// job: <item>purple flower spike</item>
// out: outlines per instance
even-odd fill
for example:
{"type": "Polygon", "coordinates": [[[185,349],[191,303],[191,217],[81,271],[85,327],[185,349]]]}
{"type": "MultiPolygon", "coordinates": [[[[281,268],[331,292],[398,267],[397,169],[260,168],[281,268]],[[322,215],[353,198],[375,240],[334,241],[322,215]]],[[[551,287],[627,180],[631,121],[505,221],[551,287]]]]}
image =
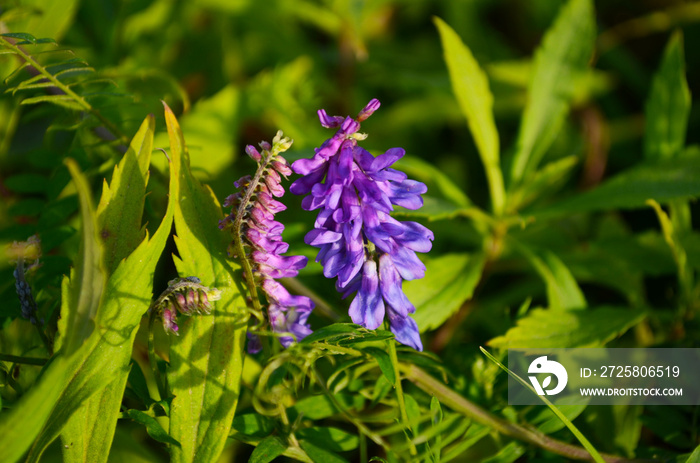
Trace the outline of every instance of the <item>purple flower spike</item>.
{"type": "MultiPolygon", "coordinates": [[[[240,244],[250,249],[245,254],[251,263],[254,281],[248,283],[262,289],[269,303],[268,310],[268,319],[272,330],[280,335],[279,339],[284,348],[312,333],[307,320],[315,304],[306,296],[292,296],[275,278],[295,277],[307,262],[307,258],[302,256],[283,256],[290,246],[282,240],[283,225],[274,220],[275,214],[286,209],[286,206],[276,199],[282,197],[285,191],[281,184],[281,178],[290,175],[292,171],[287,162],[280,154],[291,146],[293,140],[283,137],[280,130],[271,143],[261,142],[262,154],[249,145],[245,151],[259,164],[255,176],[245,176],[234,185],[244,190],[231,196],[227,202],[234,206],[230,216],[221,221],[220,228],[234,228],[233,232],[240,237],[240,244]],[[247,203],[241,204],[241,198],[246,198],[247,203]]],[[[260,352],[262,345],[259,336],[248,332],[248,350],[252,353],[260,352]]],[[[235,243],[229,251],[232,255],[236,254],[235,243]]]]}
{"type": "Polygon", "coordinates": [[[318,112],[322,127],[338,128],[337,132],[317,149],[312,159],[299,159],[292,164],[292,170],[301,176],[289,187],[292,194],[307,195],[301,202],[305,210],[319,210],[314,228],[305,237],[306,243],[319,248],[317,259],[323,266],[325,277],[337,277],[336,288],[345,296],[358,292],[348,309],[353,322],[371,329],[379,328],[386,317],[397,341],[422,351],[417,324],[409,315],[416,310],[402,290],[402,281],[423,278],[426,269],[415,252],[427,252],[432,248],[433,232],[416,222],[400,222],[389,216],[396,206],[414,210],[420,208],[424,202],[420,196],[428,190],[424,184],[407,178],[406,174],[390,167],[406,153],[402,148],[392,148],[376,158],[357,144],[367,136],[359,133],[360,123],[372,115],[380,106],[380,102],[374,98],[362,109],[356,120],[350,117],[330,116],[322,109],[318,112]]]}

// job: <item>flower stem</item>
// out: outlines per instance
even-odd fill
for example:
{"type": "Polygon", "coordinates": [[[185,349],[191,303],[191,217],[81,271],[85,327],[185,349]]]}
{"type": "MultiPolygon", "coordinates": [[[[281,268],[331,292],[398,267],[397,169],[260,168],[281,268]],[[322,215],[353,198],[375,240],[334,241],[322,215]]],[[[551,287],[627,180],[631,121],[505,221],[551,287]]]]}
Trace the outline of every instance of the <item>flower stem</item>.
{"type": "Polygon", "coordinates": [[[149,360],[160,397],[159,400],[164,400],[167,396],[167,394],[159,368],[158,369],[157,357],[155,353],[154,340],[154,323],[157,316],[157,310],[152,309],[149,317],[148,334],[148,354],[149,360]]]}
{"type": "MultiPolygon", "coordinates": [[[[427,393],[436,397],[445,405],[475,422],[491,428],[502,434],[540,447],[544,449],[571,459],[584,460],[592,460],[591,455],[586,449],[557,440],[535,430],[528,429],[495,416],[468,400],[437,380],[415,365],[401,365],[401,369],[407,378],[427,393]]],[[[605,454],[600,454],[606,463],[633,463],[650,462],[655,460],[631,460],[617,456],[605,454]]]]}
{"type": "MultiPolygon", "coordinates": [[[[401,381],[401,375],[396,348],[396,343],[393,338],[387,341],[389,349],[389,354],[396,379],[394,385],[396,390],[397,400],[399,407],[401,421],[405,428],[411,430],[407,413],[401,381]]],[[[409,438],[410,450],[411,455],[417,455],[417,450],[411,438],[410,440],[409,438]]],[[[389,329],[387,325],[386,329],[389,329]]]]}

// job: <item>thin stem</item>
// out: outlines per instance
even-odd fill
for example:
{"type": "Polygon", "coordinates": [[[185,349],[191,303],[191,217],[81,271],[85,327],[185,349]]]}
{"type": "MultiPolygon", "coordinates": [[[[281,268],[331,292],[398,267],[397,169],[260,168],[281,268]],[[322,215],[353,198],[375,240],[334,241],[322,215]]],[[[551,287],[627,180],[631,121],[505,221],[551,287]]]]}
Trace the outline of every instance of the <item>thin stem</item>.
{"type": "Polygon", "coordinates": [[[0,361],[4,361],[18,364],[22,364],[42,366],[48,362],[48,359],[27,357],[17,356],[6,354],[0,354],[0,361]]]}
{"type": "MultiPolygon", "coordinates": [[[[415,365],[400,365],[401,369],[407,378],[428,394],[433,395],[439,399],[441,403],[451,408],[455,411],[478,423],[491,428],[505,435],[540,447],[551,452],[573,459],[591,461],[592,457],[586,449],[554,439],[538,431],[525,428],[497,417],[468,400],[438,381],[415,365]]],[[[610,463],[633,463],[652,462],[655,460],[631,460],[617,456],[605,454],[601,454],[604,461],[610,463]]]]}
{"type": "MultiPolygon", "coordinates": [[[[242,239],[242,229],[247,208],[250,202],[272,156],[268,156],[259,164],[255,174],[245,191],[244,195],[239,204],[234,222],[233,233],[235,252],[239,259],[243,268],[245,279],[245,283],[250,293],[252,305],[257,317],[262,313],[262,309],[256,287],[251,263],[247,258],[242,239]]],[[[264,150],[264,155],[268,152],[264,150]]]]}
{"type": "MultiPolygon", "coordinates": [[[[399,407],[401,421],[404,427],[412,432],[409,423],[401,381],[401,376],[395,342],[392,338],[387,341],[389,348],[389,354],[396,379],[394,385],[396,390],[397,400],[399,407]]],[[[417,450],[411,438],[410,440],[409,438],[410,450],[411,455],[417,455],[417,450]]]]}
{"type": "Polygon", "coordinates": [[[167,396],[167,392],[165,388],[159,368],[158,369],[157,357],[155,353],[154,340],[154,323],[157,316],[156,310],[152,308],[149,318],[148,333],[148,355],[150,364],[153,372],[159,395],[159,400],[164,400],[167,396]]]}
{"type": "Polygon", "coordinates": [[[56,87],[69,96],[84,110],[90,113],[94,116],[113,134],[120,139],[120,142],[128,145],[129,141],[128,137],[119,130],[112,122],[107,119],[98,111],[89,104],[83,97],[79,95],[49,72],[33,58],[30,54],[26,53],[23,49],[1,36],[0,37],[0,44],[11,49],[20,56],[23,60],[31,65],[35,70],[46,78],[56,87]]]}

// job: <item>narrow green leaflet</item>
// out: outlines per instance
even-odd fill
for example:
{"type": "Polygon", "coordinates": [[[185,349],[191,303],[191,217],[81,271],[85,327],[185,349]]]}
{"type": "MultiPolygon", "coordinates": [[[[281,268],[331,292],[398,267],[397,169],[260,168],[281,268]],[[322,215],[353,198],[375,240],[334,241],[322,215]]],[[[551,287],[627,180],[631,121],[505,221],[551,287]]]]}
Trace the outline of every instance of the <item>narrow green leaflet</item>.
{"type": "Polygon", "coordinates": [[[166,105],[165,115],[169,133],[173,168],[170,196],[176,203],[175,216],[176,240],[179,256],[174,258],[179,273],[182,277],[196,276],[207,286],[221,289],[221,299],[215,303],[212,314],[183,319],[178,337],[171,337],[170,364],[168,371],[168,383],[175,398],[171,404],[170,435],[181,443],[181,447],[171,447],[171,462],[217,461],[227,440],[239,395],[248,317],[244,302],[232,274],[238,270],[226,256],[230,236],[218,229],[218,223],[223,217],[222,210],[211,189],[200,184],[192,175],[189,165],[189,157],[179,125],[172,111],[166,105]]]}
{"type": "Polygon", "coordinates": [[[484,254],[448,254],[437,258],[426,261],[426,275],[423,279],[404,282],[403,289],[408,298],[416,306],[416,311],[413,316],[417,323],[421,332],[436,328],[441,325],[460,308],[462,304],[471,297],[476,286],[480,279],[486,259],[484,254]]]}
{"type": "Polygon", "coordinates": [[[0,417],[0,428],[5,430],[0,436],[0,447],[5,450],[3,457],[6,461],[17,461],[33,444],[27,461],[38,461],[46,447],[59,435],[70,417],[92,396],[110,384],[119,373],[128,372],[132,344],[141,319],[150,304],[155,266],[170,233],[174,209],[173,201],[169,201],[166,214],[157,231],[151,239],[146,238],[130,256],[120,264],[108,281],[104,291],[104,302],[98,311],[93,332],[75,353],[67,353],[65,348],[58,352],[44,369],[42,375],[32,389],[25,394],[15,408],[0,417]]]}
{"type": "Polygon", "coordinates": [[[518,320],[516,326],[508,330],[505,335],[494,338],[488,344],[493,347],[506,348],[540,348],[599,347],[622,334],[645,318],[647,313],[635,310],[611,307],[602,307],[596,309],[572,311],[560,311],[537,309],[530,311],[527,316],[518,320]]]}
{"type": "Polygon", "coordinates": [[[70,282],[67,288],[69,293],[63,295],[68,304],[63,306],[59,323],[60,343],[57,342],[57,349],[64,346],[66,352],[74,352],[93,331],[95,326],[95,319],[103,293],[106,276],[102,262],[103,250],[97,234],[95,223],[95,213],[92,203],[90,190],[86,180],[75,161],[68,159],[66,163],[78,191],[82,220],[82,233],[81,246],[78,257],[78,264],[71,272],[70,282]]]}
{"type": "Polygon", "coordinates": [[[499,139],[493,116],[493,96],[490,91],[486,75],[475,60],[470,51],[451,27],[439,18],[435,17],[434,21],[439,31],[450,76],[453,90],[456,94],[459,105],[466,118],[485,168],[490,190],[493,210],[496,215],[501,215],[505,205],[505,191],[499,157],[499,139]]]}
{"type": "Polygon", "coordinates": [[[520,129],[515,156],[511,166],[510,179],[514,187],[536,169],[540,161],[558,133],[567,113],[571,100],[576,92],[574,76],[578,75],[584,71],[592,55],[596,35],[593,8],[591,0],[570,0],[560,12],[554,24],[547,32],[541,45],[536,52],[534,60],[534,68],[528,89],[528,98],[520,129]]]}
{"type": "Polygon", "coordinates": [[[379,348],[373,347],[368,347],[364,349],[364,352],[368,354],[376,360],[384,376],[391,384],[395,384],[396,380],[396,375],[392,365],[390,356],[387,352],[379,348]]]}
{"type": "Polygon", "coordinates": [[[546,165],[535,173],[531,181],[516,188],[508,197],[507,209],[515,211],[519,210],[524,206],[541,197],[546,197],[547,193],[551,193],[559,187],[568,179],[571,172],[578,163],[578,157],[572,155],[551,162],[546,165]]]}
{"type": "Polygon", "coordinates": [[[76,463],[85,462],[98,463],[107,461],[115,432],[126,381],[127,374],[120,372],[117,378],[102,390],[92,396],[77,410],[72,415],[61,432],[62,454],[64,463],[76,463]]]}
{"type": "Polygon", "coordinates": [[[264,439],[257,445],[250,458],[248,463],[268,463],[273,461],[274,459],[283,454],[287,447],[277,436],[271,436],[264,439]]]}
{"type": "Polygon", "coordinates": [[[675,32],[671,38],[665,50],[660,67],[653,80],[651,91],[645,107],[646,127],[644,137],[644,155],[650,159],[666,159],[678,156],[682,151],[685,145],[686,132],[691,105],[691,98],[685,75],[685,64],[683,48],[683,39],[680,32],[675,32]]]}
{"type": "MultiPolygon", "coordinates": [[[[144,121],[132,141],[129,148],[118,165],[114,169],[111,185],[104,181],[103,191],[97,211],[97,224],[104,249],[104,267],[109,275],[115,270],[117,265],[132,252],[143,238],[144,233],[141,225],[155,125],[155,118],[150,114],[144,121]]],[[[98,463],[107,460],[115,431],[122,398],[128,377],[128,372],[121,371],[105,389],[92,397],[71,417],[62,434],[64,445],[63,457],[66,463],[87,461],[98,463]]]]}
{"type": "Polygon", "coordinates": [[[111,184],[104,181],[102,195],[97,210],[97,219],[100,235],[105,248],[105,268],[110,275],[122,259],[129,255],[143,238],[142,223],[142,217],[146,191],[149,175],[148,171],[150,163],[155,125],[155,118],[150,114],[143,122],[119,164],[114,169],[111,184]]]}
{"type": "Polygon", "coordinates": [[[548,303],[550,308],[554,310],[569,310],[582,309],[586,307],[586,301],[574,277],[565,265],[555,254],[550,251],[544,251],[538,255],[524,245],[515,246],[528,260],[540,276],[545,281],[548,303]]]}
{"type": "Polygon", "coordinates": [[[700,171],[700,151],[688,149],[679,158],[648,161],[619,174],[592,190],[569,198],[534,213],[535,219],[543,219],[561,215],[599,210],[628,209],[646,207],[646,200],[651,199],[663,204],[673,199],[688,199],[700,196],[700,176],[696,174],[700,171]]]}
{"type": "MultiPolygon", "coordinates": [[[[127,416],[133,420],[145,426],[148,434],[156,441],[177,446],[181,445],[177,441],[167,434],[156,419],[142,411],[131,409],[126,412],[127,416]]],[[[95,460],[87,459],[85,461],[93,461],[95,460]]]]}
{"type": "MultiPolygon", "coordinates": [[[[589,453],[596,463],[605,463],[605,461],[595,448],[590,442],[567,417],[565,414],[560,411],[558,407],[554,405],[544,396],[539,396],[540,400],[546,404],[549,408],[566,426],[589,453]]],[[[500,362],[492,355],[481,346],[480,349],[488,358],[521,384],[531,390],[535,394],[534,389],[527,382],[511,371],[504,365],[500,362]]]]}

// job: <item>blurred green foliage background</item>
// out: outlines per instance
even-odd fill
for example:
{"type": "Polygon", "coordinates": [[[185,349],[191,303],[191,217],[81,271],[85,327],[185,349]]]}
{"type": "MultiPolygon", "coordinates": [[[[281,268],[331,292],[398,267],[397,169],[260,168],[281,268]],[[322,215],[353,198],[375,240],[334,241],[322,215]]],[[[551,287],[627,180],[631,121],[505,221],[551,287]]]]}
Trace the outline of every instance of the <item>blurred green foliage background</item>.
{"type": "MultiPolygon", "coordinates": [[[[189,147],[195,175],[210,185],[220,201],[232,192],[232,182],[254,167],[243,153],[244,146],[270,139],[279,128],[295,141],[289,158],[307,157],[332,133],[319,125],[315,112],[322,107],[330,114],[355,114],[373,97],[383,105],[362,127],[370,135],[363,145],[375,153],[397,146],[405,148],[410,158],[404,166],[410,175],[429,184],[429,196],[449,199],[455,188],[484,211],[490,208],[489,190],[479,154],[452,89],[434,16],[441,18],[457,32],[488,76],[506,173],[515,150],[535,50],[565,2],[557,0],[59,0],[1,0],[0,33],[23,32],[52,39],[96,71],[94,87],[81,88],[92,107],[115,126],[111,131],[85,113],[46,104],[23,105],[24,92],[0,94],[0,249],[40,232],[45,257],[34,279],[40,311],[48,321],[57,318],[61,276],[67,273],[78,248],[78,204],[63,158],[76,158],[97,194],[144,117],[151,112],[157,120],[155,147],[167,147],[161,99],[177,112],[189,147]]],[[[686,79],[692,96],[699,94],[700,70],[700,3],[677,0],[602,0],[595,2],[598,35],[590,73],[577,81],[571,111],[542,164],[574,155],[576,165],[544,193],[522,202],[521,217],[593,188],[643,160],[646,103],[665,48],[674,30],[683,31],[686,79]]],[[[574,215],[511,230],[516,239],[558,255],[576,278],[590,306],[617,305],[658,309],[657,317],[639,324],[619,344],[696,346],[700,330],[690,314],[699,308],[692,295],[679,303],[679,286],[673,256],[665,243],[653,208],[574,215]],[[686,309],[681,319],[664,310],[681,305],[686,309]]],[[[445,316],[437,323],[419,309],[418,319],[424,332],[424,343],[456,373],[459,392],[476,400],[492,400],[495,369],[486,368],[476,348],[511,328],[522,304],[546,305],[548,288],[524,258],[507,246],[478,273],[475,296],[454,297],[445,316]]],[[[468,269],[466,256],[482,248],[480,225],[462,216],[431,220],[435,236],[431,285],[468,269]]],[[[20,313],[10,263],[0,258],[0,319],[5,329],[0,350],[7,353],[28,342],[14,321],[20,313]]],[[[151,233],[163,215],[167,191],[167,160],[155,152],[145,211],[151,233]]],[[[596,426],[597,420],[638,421],[638,415],[601,418],[591,411],[584,425],[604,451],[633,455],[641,434],[637,425],[617,429],[633,434],[629,441],[618,441],[596,426]]],[[[650,448],[660,440],[680,453],[697,444],[697,434],[678,425],[666,430],[658,422],[675,422],[669,414],[652,415],[645,422],[651,431],[650,448]]],[[[301,240],[314,219],[289,195],[290,209],[281,215],[293,253],[315,255],[301,240]]],[[[329,304],[338,316],[346,305],[320,275],[320,266],[311,263],[299,279],[329,304]]],[[[689,226],[682,240],[692,272],[700,262],[700,237],[694,232],[700,212],[693,201],[688,207],[689,226]]],[[[700,142],[700,105],[691,107],[685,145],[692,146],[700,142]]],[[[18,62],[12,57],[0,56],[0,75],[10,89],[18,62]]],[[[412,290],[416,305],[429,306],[431,294],[422,287],[412,290]]],[[[697,412],[681,410],[682,421],[697,430],[697,412]]],[[[173,275],[165,262],[159,272],[161,287],[173,275]]],[[[315,315],[312,326],[328,323],[327,316],[315,315]]],[[[56,49],[55,45],[36,45],[42,50],[56,49]]]]}

